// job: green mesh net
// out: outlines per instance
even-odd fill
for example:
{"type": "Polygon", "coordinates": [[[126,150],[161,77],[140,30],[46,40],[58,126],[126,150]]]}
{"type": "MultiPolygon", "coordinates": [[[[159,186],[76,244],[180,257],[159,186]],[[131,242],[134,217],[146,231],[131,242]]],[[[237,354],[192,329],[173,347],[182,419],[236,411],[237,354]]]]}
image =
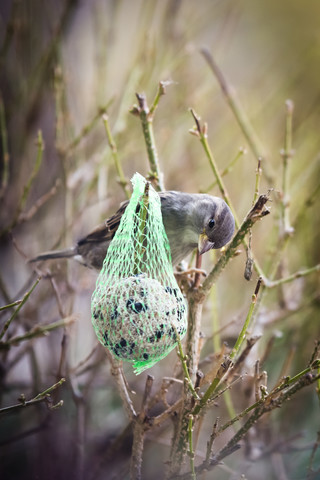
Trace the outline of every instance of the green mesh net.
{"type": "Polygon", "coordinates": [[[93,325],[98,339],[118,359],[132,362],[136,375],[150,367],[168,354],[177,345],[177,334],[182,339],[187,327],[187,309],[185,301],[173,274],[169,242],[163,225],[160,200],[159,196],[149,183],[137,173],[132,177],[133,193],[116,233],[110,245],[92,297],[91,308],[93,325]]]}

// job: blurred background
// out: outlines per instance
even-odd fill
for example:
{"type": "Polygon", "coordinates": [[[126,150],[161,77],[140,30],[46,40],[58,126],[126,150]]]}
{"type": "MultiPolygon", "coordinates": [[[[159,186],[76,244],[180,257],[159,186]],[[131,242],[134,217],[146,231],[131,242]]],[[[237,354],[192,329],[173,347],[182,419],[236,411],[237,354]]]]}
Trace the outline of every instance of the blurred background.
{"type": "MultiPolygon", "coordinates": [[[[290,161],[290,223],[296,228],[282,256],[281,267],[276,275],[284,276],[319,263],[320,89],[320,5],[319,1],[191,0],[63,0],[2,0],[0,7],[1,182],[0,293],[2,306],[21,298],[41,272],[44,276],[13,323],[3,340],[70,317],[75,321],[39,338],[28,339],[0,353],[1,408],[15,403],[22,392],[28,399],[55,383],[60,376],[68,376],[66,384],[55,392],[56,401],[65,400],[62,408],[49,412],[43,403],[0,418],[0,471],[7,479],[66,478],[111,478],[128,478],[128,460],[130,456],[130,435],[111,459],[107,449],[126,427],[127,418],[113,380],[107,359],[94,334],[90,318],[90,299],[98,274],[70,260],[42,263],[37,270],[25,261],[43,251],[70,246],[115,211],[126,196],[120,187],[101,115],[106,111],[126,178],[130,179],[137,170],[146,177],[149,169],[140,121],[128,112],[136,102],[135,92],[145,93],[151,105],[160,80],[169,82],[154,119],[155,138],[166,189],[221,195],[199,140],[188,133],[195,123],[188,109],[192,108],[208,125],[208,139],[221,172],[233,163],[224,180],[240,221],[251,208],[255,185],[257,158],[234,115],[218,81],[199,50],[206,46],[231,86],[254,132],[262,163],[261,194],[272,188],[271,214],[253,229],[252,248],[260,263],[268,274],[278,246],[284,161],[279,151],[284,147],[287,99],[293,100],[293,155],[290,161]],[[38,160],[37,132],[42,131],[44,146],[41,164],[38,160]]],[[[265,419],[260,431],[252,433],[247,446],[205,477],[222,480],[239,478],[304,479],[319,427],[319,400],[313,388],[308,388],[278,412],[265,419]]],[[[249,377],[257,359],[273,346],[261,368],[268,371],[268,389],[284,374],[293,375],[306,367],[319,332],[319,276],[313,274],[266,293],[250,333],[263,334],[246,366],[249,377]]],[[[225,340],[232,347],[247,313],[256,281],[256,273],[250,283],[243,278],[246,256],[243,252],[232,260],[220,277],[212,295],[205,304],[202,327],[206,340],[204,357],[225,340]]],[[[144,478],[163,479],[164,465],[169,455],[172,427],[169,423],[146,439],[143,470],[144,478]]],[[[196,448],[201,460],[216,415],[229,419],[222,399],[208,415],[208,424],[196,448]]],[[[123,365],[138,409],[147,373],[135,377],[129,364],[123,365]]],[[[171,375],[177,354],[173,352],[150,370],[158,386],[162,377],[171,375]]],[[[234,397],[234,407],[237,412],[249,404],[244,387],[234,397]]],[[[209,271],[218,255],[206,254],[203,265],[209,271]]],[[[11,315],[1,310],[0,330],[11,315]]]]}

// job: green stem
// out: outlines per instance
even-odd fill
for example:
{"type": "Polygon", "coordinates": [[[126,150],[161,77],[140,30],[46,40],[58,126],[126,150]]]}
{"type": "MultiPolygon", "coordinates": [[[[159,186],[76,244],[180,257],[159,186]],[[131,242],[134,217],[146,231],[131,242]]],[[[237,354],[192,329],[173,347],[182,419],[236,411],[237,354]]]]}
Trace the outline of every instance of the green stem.
{"type": "MultiPolygon", "coordinates": [[[[14,312],[8,320],[3,327],[2,331],[0,333],[0,340],[2,339],[9,327],[11,323],[15,318],[23,306],[29,298],[31,294],[34,290],[42,278],[38,278],[29,291],[24,295],[23,299],[19,301],[17,309],[14,312]]],[[[14,306],[14,303],[6,306],[2,308],[9,308],[10,306],[14,306]]]]}
{"type": "Polygon", "coordinates": [[[131,113],[139,116],[142,126],[143,133],[146,145],[150,168],[151,170],[148,179],[152,181],[157,191],[163,191],[164,189],[163,176],[160,170],[158,155],[155,143],[153,128],[153,114],[155,110],[158,103],[157,96],[153,104],[153,109],[151,113],[147,104],[146,96],[143,94],[138,94],[137,92],[136,96],[138,100],[139,106],[131,108],[131,113]]]}
{"type": "Polygon", "coordinates": [[[239,223],[234,209],[230,198],[223,181],[218,169],[215,159],[208,143],[207,134],[207,124],[205,123],[201,129],[200,119],[193,109],[189,109],[196,123],[196,129],[190,133],[196,132],[202,144],[212,170],[220,191],[225,201],[231,209],[235,219],[236,228],[239,228],[239,223]]]}
{"type": "Polygon", "coordinates": [[[253,205],[254,205],[258,198],[259,194],[261,177],[262,172],[261,163],[261,158],[259,158],[258,161],[258,163],[256,171],[255,192],[254,191],[253,205]]]}
{"type": "Polygon", "coordinates": [[[250,324],[251,320],[256,304],[258,293],[262,282],[262,278],[259,278],[253,295],[247,316],[241,331],[233,348],[230,354],[230,357],[232,361],[234,360],[236,356],[239,352],[246,335],[247,330],[250,324]]]}
{"type": "Polygon", "coordinates": [[[65,148],[64,148],[62,153],[65,155],[69,155],[80,143],[93,129],[97,123],[98,123],[101,118],[101,116],[105,114],[112,103],[114,99],[115,98],[111,98],[108,102],[108,103],[104,105],[99,107],[96,113],[92,119],[88,124],[83,127],[78,136],[74,138],[72,142],[65,148]]]}
{"type": "Polygon", "coordinates": [[[121,163],[119,159],[118,154],[117,147],[112,135],[110,128],[107,114],[104,114],[102,117],[106,132],[109,145],[111,149],[112,155],[117,172],[119,179],[119,183],[122,187],[125,194],[128,199],[130,198],[130,191],[128,187],[128,182],[124,174],[121,163]]]}
{"type": "MultiPolygon", "coordinates": [[[[240,415],[243,416],[244,412],[247,413],[251,410],[255,409],[254,413],[220,452],[217,456],[216,460],[222,460],[228,453],[239,441],[257,421],[262,415],[280,406],[294,394],[301,389],[306,386],[318,381],[318,376],[309,378],[306,376],[300,378],[299,374],[299,381],[290,387],[283,395],[278,397],[271,402],[272,393],[263,398],[247,409],[240,415]]],[[[231,419],[237,421],[238,419],[231,419]]]]}
{"type": "Polygon", "coordinates": [[[9,162],[10,156],[9,158],[8,143],[8,137],[6,123],[5,113],[3,99],[0,93],[0,121],[1,141],[2,145],[3,163],[3,168],[1,178],[2,176],[0,191],[0,198],[2,198],[9,181],[9,162]]]}
{"type": "Polygon", "coordinates": [[[208,389],[206,391],[204,395],[201,399],[201,400],[199,407],[197,407],[197,405],[194,411],[194,415],[198,414],[200,411],[200,407],[203,407],[212,396],[219,384],[220,380],[220,378],[216,377],[210,385],[208,389]]]}
{"type": "Polygon", "coordinates": [[[33,170],[29,179],[27,183],[24,188],[19,208],[19,213],[21,212],[24,207],[30,191],[30,189],[35,178],[39,170],[42,163],[44,147],[44,143],[42,134],[41,130],[39,130],[36,144],[38,148],[36,160],[33,170]]]}
{"type": "Polygon", "coordinates": [[[288,283],[298,278],[304,277],[309,275],[315,272],[320,272],[320,264],[318,264],[314,266],[304,270],[301,270],[287,277],[279,279],[280,280],[271,281],[267,279],[264,278],[263,281],[266,288],[273,288],[283,284],[288,283]]]}
{"type": "Polygon", "coordinates": [[[173,326],[174,329],[176,334],[177,340],[178,355],[181,361],[182,367],[183,368],[185,381],[194,399],[198,400],[200,399],[197,393],[194,388],[193,384],[190,377],[187,365],[187,357],[184,355],[181,342],[180,337],[175,326],[173,326]]]}
{"type": "MultiPolygon", "coordinates": [[[[65,378],[61,378],[59,381],[47,389],[37,395],[33,398],[27,401],[26,401],[22,399],[21,403],[2,408],[0,410],[0,415],[12,412],[12,411],[27,407],[47,400],[51,393],[65,382],[65,378]]],[[[63,405],[61,400],[56,406],[53,406],[53,408],[63,405]]]]}
{"type": "Polygon", "coordinates": [[[166,91],[166,86],[168,83],[169,82],[160,81],[158,85],[158,89],[155,97],[149,112],[149,116],[153,117],[154,114],[156,109],[157,109],[161,96],[165,95],[166,91]]]}
{"type": "Polygon", "coordinates": [[[232,401],[231,393],[229,389],[227,389],[224,393],[223,397],[224,399],[225,405],[230,419],[236,416],[236,412],[232,401]]]}
{"type": "MultiPolygon", "coordinates": [[[[229,206],[233,214],[235,221],[235,225],[238,230],[239,228],[239,221],[237,217],[236,213],[228,193],[225,187],[209,145],[207,139],[207,123],[202,128],[200,124],[200,119],[194,111],[193,109],[190,109],[192,115],[196,123],[196,128],[189,132],[197,135],[202,144],[210,164],[219,187],[221,193],[225,201],[229,206]]],[[[254,259],[254,267],[257,271],[258,275],[264,277],[264,274],[261,267],[256,259],[254,259]]],[[[241,241],[248,250],[248,245],[244,235],[241,241]]]]}
{"type": "Polygon", "coordinates": [[[43,154],[44,148],[44,144],[41,130],[40,132],[39,130],[36,144],[38,148],[36,160],[31,175],[28,180],[24,187],[22,195],[15,213],[14,213],[12,222],[0,232],[0,236],[5,234],[9,232],[17,225],[19,221],[19,217],[25,205],[33,182],[39,170],[42,163],[43,154]]]}
{"type": "Polygon", "coordinates": [[[220,350],[221,344],[220,328],[218,312],[217,303],[217,286],[218,285],[214,284],[211,289],[210,294],[211,303],[212,321],[212,331],[215,332],[213,336],[213,348],[216,353],[220,350]]]}
{"type": "Polygon", "coordinates": [[[210,385],[204,394],[199,403],[195,406],[193,411],[193,415],[198,415],[202,409],[206,406],[208,402],[212,397],[215,391],[219,385],[222,379],[228,371],[232,363],[229,357],[220,365],[220,367],[215,377],[210,385]]]}
{"type": "Polygon", "coordinates": [[[5,309],[13,308],[15,306],[19,305],[21,302],[21,300],[18,300],[14,302],[0,307],[0,311],[7,310],[5,309]]]}
{"type": "Polygon", "coordinates": [[[65,327],[74,321],[74,317],[70,316],[56,322],[47,325],[41,326],[42,325],[35,326],[32,330],[28,332],[23,335],[10,338],[7,342],[0,342],[0,349],[7,349],[14,345],[18,345],[20,342],[32,339],[41,336],[45,335],[51,331],[61,327],[65,327]]]}
{"type": "MultiPolygon", "coordinates": [[[[246,151],[245,149],[241,147],[235,157],[235,158],[230,161],[226,167],[221,173],[221,177],[223,177],[230,173],[237,162],[245,153],[246,155],[246,151]]],[[[217,183],[218,183],[216,179],[211,185],[202,192],[205,193],[206,193],[214,188],[217,183]]]]}
{"type": "Polygon", "coordinates": [[[53,391],[60,386],[66,381],[65,378],[61,378],[60,380],[51,386],[47,389],[40,393],[35,397],[33,398],[36,400],[44,397],[52,393],[52,391],[53,391]]]}
{"type": "Polygon", "coordinates": [[[217,436],[231,426],[249,413],[263,403],[263,399],[261,399],[256,402],[248,407],[239,414],[235,416],[227,422],[222,426],[220,428],[217,432],[217,436]]]}
{"type": "Polygon", "coordinates": [[[289,197],[290,161],[293,155],[292,144],[292,121],[294,106],[292,100],[286,100],[286,118],[285,141],[284,148],[281,153],[283,160],[283,166],[282,189],[282,213],[283,235],[285,236],[289,235],[293,233],[293,229],[290,224],[289,215],[289,211],[290,195],[289,197]]]}
{"type": "MultiPolygon", "coordinates": [[[[263,149],[261,144],[245,112],[237,98],[234,91],[227,81],[222,72],[214,60],[212,55],[208,48],[204,47],[201,52],[215,76],[228,103],[249,145],[249,146],[257,160],[264,157],[262,153],[263,149]]],[[[271,174],[267,165],[265,163],[264,169],[267,179],[270,184],[273,184],[273,179],[271,174]]]]}
{"type": "Polygon", "coordinates": [[[196,480],[197,476],[196,475],[194,461],[193,441],[193,416],[191,415],[189,416],[188,431],[188,437],[189,449],[188,453],[190,460],[190,462],[191,476],[193,480],[196,480]]]}

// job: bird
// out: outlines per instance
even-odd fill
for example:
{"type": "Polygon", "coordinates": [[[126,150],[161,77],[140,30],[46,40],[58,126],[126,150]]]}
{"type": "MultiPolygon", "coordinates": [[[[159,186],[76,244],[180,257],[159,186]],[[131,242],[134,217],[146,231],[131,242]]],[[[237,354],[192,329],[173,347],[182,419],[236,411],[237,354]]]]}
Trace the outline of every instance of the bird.
{"type": "MultiPolygon", "coordinates": [[[[224,200],[218,197],[199,193],[194,194],[175,191],[165,191],[159,193],[161,204],[161,209],[164,227],[169,241],[173,267],[183,260],[197,247],[200,255],[212,249],[220,249],[230,241],[234,233],[235,223],[233,215],[229,207],[224,200]]],[[[101,270],[109,246],[116,232],[129,201],[124,201],[116,213],[95,228],[87,235],[82,238],[73,246],[67,249],[44,252],[28,261],[32,262],[62,258],[74,258],[84,265],[97,270],[101,270]]]]}

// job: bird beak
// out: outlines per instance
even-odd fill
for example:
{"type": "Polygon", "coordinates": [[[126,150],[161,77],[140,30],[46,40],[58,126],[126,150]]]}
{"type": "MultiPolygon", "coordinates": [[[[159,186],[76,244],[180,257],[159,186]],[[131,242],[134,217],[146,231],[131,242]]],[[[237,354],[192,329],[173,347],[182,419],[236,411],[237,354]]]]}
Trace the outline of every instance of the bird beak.
{"type": "Polygon", "coordinates": [[[201,233],[203,234],[200,234],[198,244],[198,250],[200,255],[201,255],[212,249],[214,246],[214,242],[210,242],[208,237],[205,233],[201,233]]]}

